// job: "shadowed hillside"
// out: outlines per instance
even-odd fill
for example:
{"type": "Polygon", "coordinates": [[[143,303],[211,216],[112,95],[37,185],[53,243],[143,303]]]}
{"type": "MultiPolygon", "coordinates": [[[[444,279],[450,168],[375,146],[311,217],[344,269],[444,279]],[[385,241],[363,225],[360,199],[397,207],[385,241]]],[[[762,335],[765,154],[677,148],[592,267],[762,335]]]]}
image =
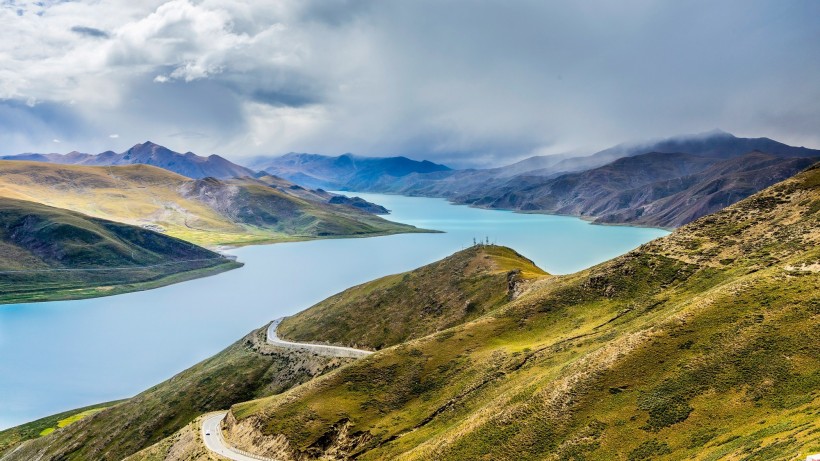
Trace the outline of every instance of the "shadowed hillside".
{"type": "Polygon", "coordinates": [[[816,158],[784,158],[760,152],[754,152],[726,160],[683,154],[651,153],[619,159],[605,166],[582,172],[563,175],[550,179],[538,177],[521,177],[498,188],[482,191],[483,196],[461,197],[455,201],[476,206],[589,217],[599,223],[627,223],[671,228],[680,226],[707,214],[715,212],[775,183],[790,177],[814,163],[816,158]]]}
{"type": "Polygon", "coordinates": [[[114,294],[150,288],[232,269],[242,265],[217,254],[187,242],[138,227],[90,217],[78,213],[21,200],[0,198],[0,303],[71,299],[114,294]]]}

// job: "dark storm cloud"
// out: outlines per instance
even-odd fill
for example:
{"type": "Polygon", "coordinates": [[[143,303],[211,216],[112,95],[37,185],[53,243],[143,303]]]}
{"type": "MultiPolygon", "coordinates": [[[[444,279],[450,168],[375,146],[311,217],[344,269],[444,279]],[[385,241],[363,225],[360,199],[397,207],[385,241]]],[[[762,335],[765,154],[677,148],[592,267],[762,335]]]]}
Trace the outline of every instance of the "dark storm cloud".
{"type": "Polygon", "coordinates": [[[719,127],[740,135],[773,137],[791,143],[820,147],[820,49],[820,2],[761,0],[662,2],[643,0],[566,2],[538,0],[501,1],[293,0],[246,2],[235,0],[153,0],[144,7],[131,3],[106,0],[97,3],[75,2],[52,7],[42,19],[2,17],[10,27],[0,35],[0,51],[14,57],[15,67],[0,70],[0,97],[31,98],[74,107],[93,130],[119,134],[122,140],[158,139],[156,133],[196,133],[182,149],[229,152],[236,156],[294,151],[337,153],[350,151],[367,155],[405,154],[463,165],[500,164],[530,155],[569,152],[584,153],[624,141],[703,131],[719,127]],[[73,42],[64,32],[77,23],[83,17],[84,28],[110,34],[107,40],[87,40],[89,33],[77,32],[73,42]]]}
{"type": "Polygon", "coordinates": [[[109,34],[102,30],[90,27],[78,26],[71,27],[71,31],[81,35],[96,38],[109,38],[109,34]]]}

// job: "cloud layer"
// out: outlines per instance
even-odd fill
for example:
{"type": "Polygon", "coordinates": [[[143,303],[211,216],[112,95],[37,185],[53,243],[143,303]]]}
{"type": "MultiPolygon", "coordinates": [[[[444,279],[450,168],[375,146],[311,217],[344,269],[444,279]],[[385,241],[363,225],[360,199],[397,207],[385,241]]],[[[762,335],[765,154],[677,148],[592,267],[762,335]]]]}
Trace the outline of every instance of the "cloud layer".
{"type": "Polygon", "coordinates": [[[45,1],[2,0],[0,12],[0,150],[5,152],[121,149],[146,138],[186,152],[221,153],[233,158],[298,151],[376,155],[401,154],[465,165],[500,164],[533,154],[589,151],[622,141],[722,128],[740,135],[773,137],[790,143],[820,147],[820,33],[820,3],[813,1],[656,2],[643,0],[570,2],[523,0],[516,1],[280,0],[273,1],[185,0],[128,2],[123,0],[45,1]]]}

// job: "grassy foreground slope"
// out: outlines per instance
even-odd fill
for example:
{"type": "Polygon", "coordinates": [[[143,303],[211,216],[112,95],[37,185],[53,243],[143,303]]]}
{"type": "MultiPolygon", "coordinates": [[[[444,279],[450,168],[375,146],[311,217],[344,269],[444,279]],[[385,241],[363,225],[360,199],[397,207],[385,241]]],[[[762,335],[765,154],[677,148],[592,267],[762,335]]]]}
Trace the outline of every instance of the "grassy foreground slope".
{"type": "MultiPolygon", "coordinates": [[[[136,396],[42,437],[33,431],[22,431],[27,425],[0,433],[0,439],[7,431],[22,435],[15,442],[27,441],[22,445],[9,443],[0,446],[0,460],[73,460],[118,461],[175,433],[203,413],[226,408],[232,404],[254,398],[280,392],[345,363],[352,359],[316,357],[310,354],[281,350],[265,344],[266,328],[262,328],[253,332],[218,354],[141,393],[136,396]]],[[[62,415],[46,419],[51,421],[62,415]]]]}
{"type": "Polygon", "coordinates": [[[508,248],[497,246],[475,246],[437,262],[409,272],[387,276],[343,291],[296,315],[282,320],[277,333],[284,339],[302,342],[314,341],[318,338],[331,344],[370,349],[381,349],[471,320],[508,302],[516,290],[521,291],[530,279],[547,275],[530,261],[508,248]]]}
{"type": "MultiPolygon", "coordinates": [[[[353,359],[329,359],[292,351],[287,351],[265,344],[265,328],[261,328],[212,358],[145,392],[80,424],[70,426],[28,443],[8,458],[1,458],[14,460],[43,455],[42,460],[61,459],[84,459],[119,460],[157,442],[153,447],[145,452],[144,459],[153,459],[173,448],[185,453],[200,453],[195,447],[181,447],[186,443],[196,443],[196,434],[185,425],[204,412],[227,408],[231,405],[257,397],[275,394],[353,359]]],[[[417,320],[430,316],[423,310],[434,286],[444,287],[475,286],[478,281],[490,282],[478,288],[475,312],[479,312],[516,293],[527,284],[528,279],[543,273],[525,258],[510,250],[499,247],[472,248],[438,263],[397,276],[399,280],[413,281],[412,286],[418,288],[402,292],[402,296],[384,296],[381,306],[385,311],[396,312],[409,310],[391,326],[396,327],[399,321],[405,322],[402,332],[410,331],[417,320]],[[459,272],[466,265],[472,269],[467,272],[459,272]]],[[[455,314],[466,305],[451,288],[447,288],[455,297],[445,306],[455,314]]],[[[353,289],[371,288],[371,294],[377,293],[380,280],[353,289]]],[[[425,325],[429,333],[442,325],[433,322],[425,325]]],[[[457,321],[458,315],[447,315],[447,323],[457,321]]],[[[391,293],[399,293],[400,287],[396,286],[391,293]]],[[[415,334],[427,334],[414,329],[415,334]]],[[[372,328],[382,330],[380,324],[372,328]]]]}
{"type": "Polygon", "coordinates": [[[820,166],[807,171],[618,258],[573,275],[545,278],[502,308],[465,324],[384,350],[282,394],[233,406],[226,435],[238,447],[284,460],[330,458],[425,460],[627,459],[695,459],[792,460],[820,450],[820,347],[815,335],[820,327],[820,166]]]}
{"type": "Polygon", "coordinates": [[[19,161],[0,161],[0,196],[31,201],[80,212],[92,216],[149,228],[202,245],[243,244],[340,236],[364,236],[419,231],[414,227],[391,222],[349,206],[328,204],[305,194],[298,194],[285,187],[275,187],[250,178],[223,180],[208,178],[194,180],[160,168],[146,165],[112,166],[81,166],[19,161]]]}
{"type": "Polygon", "coordinates": [[[27,440],[50,434],[55,430],[69,425],[104,409],[114,405],[120,402],[109,402],[76,409],[43,418],[16,427],[0,431],[0,454],[4,453],[11,447],[15,446],[21,442],[27,440]]]}
{"type": "Polygon", "coordinates": [[[232,269],[242,265],[216,253],[184,241],[135,226],[90,217],[74,212],[21,200],[0,198],[0,303],[71,299],[114,294],[151,288],[232,269]]]}

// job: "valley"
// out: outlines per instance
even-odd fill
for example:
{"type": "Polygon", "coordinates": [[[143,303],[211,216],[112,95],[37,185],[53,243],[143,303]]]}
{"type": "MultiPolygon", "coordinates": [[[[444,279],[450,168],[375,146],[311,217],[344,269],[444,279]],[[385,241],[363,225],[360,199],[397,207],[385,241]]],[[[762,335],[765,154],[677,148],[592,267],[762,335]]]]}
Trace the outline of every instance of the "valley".
{"type": "Polygon", "coordinates": [[[332,239],[239,247],[228,252],[244,263],[243,268],[162,288],[110,297],[72,301],[4,305],[0,312],[0,371],[15,370],[0,379],[0,395],[14,395],[14,399],[0,401],[0,427],[7,427],[72,408],[129,397],[222,350],[238,338],[273,319],[294,314],[338,292],[386,275],[401,273],[442,258],[472,244],[473,239],[485,235],[500,243],[514,243],[520,252],[553,274],[571,273],[617,255],[668,232],[655,229],[591,225],[577,218],[520,214],[450,205],[445,200],[366,194],[366,200],[381,203],[392,210],[391,219],[420,227],[447,231],[443,233],[411,233],[364,239],[332,239]],[[299,270],[293,270],[293,261],[299,261],[299,270]]]}
{"type": "Polygon", "coordinates": [[[0,3],[0,404],[0,461],[820,461],[820,105],[820,1],[568,2],[545,1],[189,0],[6,0],[0,3]]]}
{"type": "MultiPolygon", "coordinates": [[[[775,460],[809,452],[820,442],[813,414],[818,410],[814,343],[801,342],[815,328],[813,310],[820,281],[810,265],[819,258],[820,166],[616,258],[569,275],[548,275],[511,249],[480,243],[419,269],[353,287],[283,321],[277,329],[282,339],[377,349],[375,353],[319,375],[285,393],[267,387],[250,400],[232,405],[223,427],[225,440],[238,450],[276,459],[317,459],[331,454],[339,458],[461,459],[490,454],[496,459],[526,459],[545,452],[566,456],[678,459],[696,454],[705,459],[749,453],[775,460]],[[717,391],[732,397],[716,401],[708,397],[717,391]]],[[[231,354],[264,357],[269,346],[274,357],[305,354],[268,345],[264,326],[223,352],[138,397],[27,444],[5,457],[12,460],[38,453],[53,457],[109,453],[112,460],[136,450],[133,439],[104,438],[95,431],[131,433],[130,424],[112,426],[121,413],[139,415],[146,425],[159,416],[152,402],[154,392],[174,392],[231,363],[231,354]]],[[[201,421],[192,414],[166,428],[178,432],[131,455],[131,460],[176,459],[171,452],[208,456],[197,433],[201,421]]],[[[270,378],[255,380],[237,376],[242,383],[268,384],[270,378]]],[[[219,408],[211,402],[198,408],[202,414],[219,408]]],[[[247,392],[224,396],[244,401],[247,392]]],[[[222,377],[222,390],[233,389],[222,377]]],[[[282,371],[270,377],[291,376],[282,371]]]]}

